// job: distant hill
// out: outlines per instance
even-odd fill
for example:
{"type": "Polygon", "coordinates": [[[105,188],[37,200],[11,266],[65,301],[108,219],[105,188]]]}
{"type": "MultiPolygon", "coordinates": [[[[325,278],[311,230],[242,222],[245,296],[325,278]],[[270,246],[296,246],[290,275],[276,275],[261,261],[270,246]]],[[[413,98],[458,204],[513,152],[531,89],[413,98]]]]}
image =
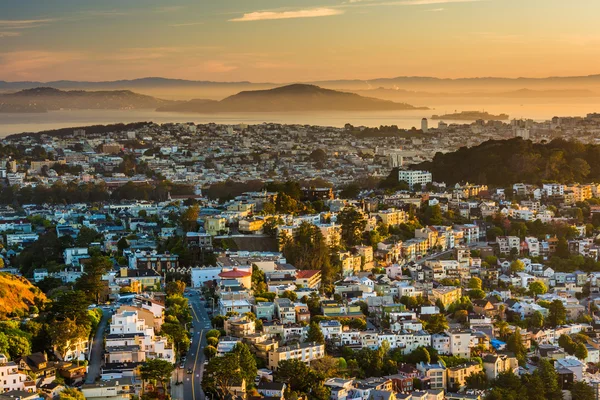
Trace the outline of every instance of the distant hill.
{"type": "Polygon", "coordinates": [[[535,143],[516,138],[507,140],[491,140],[474,147],[468,148],[464,147],[454,152],[443,154],[438,152],[432,160],[411,166],[411,169],[423,169],[431,172],[435,181],[451,184],[466,182],[485,184],[493,186],[505,187],[517,183],[525,183],[538,184],[544,181],[577,182],[600,181],[600,145],[585,144],[557,139],[547,144],[535,143]]]}
{"type": "Polygon", "coordinates": [[[582,91],[600,92],[600,75],[590,75],[588,76],[577,76],[529,78],[479,77],[453,79],[417,76],[400,76],[389,78],[377,78],[365,80],[358,79],[278,83],[268,82],[222,82],[151,77],[137,79],[95,82],[66,80],[46,82],[31,81],[11,82],[0,81],[0,92],[4,92],[41,87],[51,87],[64,90],[128,90],[168,99],[185,99],[202,98],[219,100],[242,91],[270,89],[294,83],[308,84],[334,90],[349,91],[368,96],[372,96],[395,101],[412,101],[412,97],[442,96],[460,93],[464,94],[473,93],[474,98],[480,93],[503,97],[503,91],[507,96],[555,98],[557,96],[580,97],[590,97],[596,94],[587,94],[582,91]],[[405,100],[396,93],[368,93],[381,88],[392,91],[400,90],[425,93],[414,93],[405,100]],[[517,93],[524,88],[539,93],[517,93]],[[552,91],[567,91],[562,93],[552,91]]]}
{"type": "Polygon", "coordinates": [[[244,91],[219,101],[201,100],[194,100],[184,103],[161,107],[158,111],[194,112],[203,113],[236,112],[285,112],[308,111],[371,111],[394,110],[428,109],[426,107],[418,108],[408,104],[400,103],[360,96],[356,94],[336,91],[319,87],[314,85],[298,84],[290,85],[266,90],[244,91]]]}
{"type": "Polygon", "coordinates": [[[360,95],[369,96],[390,100],[424,98],[482,98],[499,99],[503,98],[514,99],[518,99],[529,98],[533,99],[554,98],[558,97],[563,98],[567,97],[572,98],[581,98],[600,97],[600,94],[586,89],[570,89],[548,90],[534,90],[525,88],[509,91],[491,91],[469,92],[429,92],[379,87],[375,89],[361,90],[348,90],[360,95]]]}
{"type": "Polygon", "coordinates": [[[135,93],[129,90],[107,91],[65,91],[49,87],[36,87],[38,88],[27,89],[14,93],[0,95],[0,112],[29,112],[36,113],[62,109],[80,110],[85,109],[154,109],[174,102],[135,93]]]}
{"type": "Polygon", "coordinates": [[[0,273],[0,319],[5,316],[14,314],[19,315],[26,315],[29,310],[30,306],[46,302],[46,296],[38,288],[34,286],[25,278],[5,273],[0,273]]]}
{"type": "Polygon", "coordinates": [[[466,120],[464,121],[473,120],[487,120],[485,121],[493,120],[500,121],[509,119],[509,115],[505,114],[494,115],[487,112],[475,111],[463,111],[450,114],[437,115],[433,115],[431,118],[434,120],[466,120]]]}

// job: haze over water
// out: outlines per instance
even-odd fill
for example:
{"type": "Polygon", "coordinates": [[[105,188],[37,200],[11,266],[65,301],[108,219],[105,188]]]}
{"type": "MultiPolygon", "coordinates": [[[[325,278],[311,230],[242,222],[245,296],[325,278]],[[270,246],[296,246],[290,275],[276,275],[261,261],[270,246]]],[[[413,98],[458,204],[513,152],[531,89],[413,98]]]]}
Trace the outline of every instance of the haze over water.
{"type": "MultiPolygon", "coordinates": [[[[400,128],[420,127],[420,122],[423,117],[429,118],[434,114],[451,113],[455,111],[484,110],[493,114],[506,113],[512,118],[525,118],[541,121],[550,119],[554,116],[584,116],[588,113],[600,111],[600,101],[574,104],[533,104],[513,105],[503,104],[482,106],[481,104],[462,105],[439,105],[429,110],[385,111],[377,112],[323,112],[301,113],[233,113],[211,114],[156,112],[152,110],[143,111],[99,110],[69,111],[54,111],[46,113],[24,113],[20,114],[0,113],[0,136],[4,137],[11,134],[26,132],[35,132],[54,129],[102,124],[127,123],[145,121],[152,121],[157,123],[182,122],[233,124],[243,123],[250,124],[259,124],[265,122],[288,124],[303,124],[342,127],[347,123],[360,126],[376,127],[382,125],[396,125],[400,128]]],[[[473,121],[448,121],[448,123],[469,123],[473,121]]],[[[430,127],[437,127],[437,121],[431,120],[430,127]]]]}

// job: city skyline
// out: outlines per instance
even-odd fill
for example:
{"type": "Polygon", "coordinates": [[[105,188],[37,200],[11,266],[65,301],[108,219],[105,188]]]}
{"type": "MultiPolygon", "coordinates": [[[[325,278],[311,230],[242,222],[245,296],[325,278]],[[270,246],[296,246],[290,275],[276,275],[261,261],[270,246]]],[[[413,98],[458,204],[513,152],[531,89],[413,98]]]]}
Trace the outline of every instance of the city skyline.
{"type": "Polygon", "coordinates": [[[37,0],[11,1],[0,4],[0,80],[105,80],[130,79],[152,76],[197,80],[273,82],[313,81],[332,79],[369,79],[398,76],[429,76],[452,78],[483,76],[532,77],[588,75],[600,72],[600,35],[594,30],[594,17],[600,10],[600,4],[591,0],[581,0],[566,7],[562,1],[463,0],[312,0],[287,2],[272,0],[245,1],[233,0],[217,2],[182,0],[168,2],[151,0],[109,1],[101,2],[62,0],[47,2],[37,0]]]}

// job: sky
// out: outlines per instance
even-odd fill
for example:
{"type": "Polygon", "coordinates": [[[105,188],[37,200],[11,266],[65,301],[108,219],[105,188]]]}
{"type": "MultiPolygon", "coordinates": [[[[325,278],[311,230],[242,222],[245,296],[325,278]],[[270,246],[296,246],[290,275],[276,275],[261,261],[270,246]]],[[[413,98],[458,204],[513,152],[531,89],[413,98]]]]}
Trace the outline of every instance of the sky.
{"type": "Polygon", "coordinates": [[[597,20],[600,13],[600,0],[392,0],[0,0],[0,80],[12,81],[29,80],[49,81],[62,79],[93,81],[131,79],[152,76],[196,80],[274,82],[316,81],[334,79],[369,79],[400,76],[431,76],[449,78],[484,76],[531,77],[587,75],[600,73],[600,33],[597,20]]]}

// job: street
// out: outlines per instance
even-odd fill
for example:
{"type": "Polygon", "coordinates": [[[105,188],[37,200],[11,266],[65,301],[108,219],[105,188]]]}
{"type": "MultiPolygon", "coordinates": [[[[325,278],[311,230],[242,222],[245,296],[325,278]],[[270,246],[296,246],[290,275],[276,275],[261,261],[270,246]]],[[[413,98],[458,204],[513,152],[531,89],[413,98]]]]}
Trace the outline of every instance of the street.
{"type": "Polygon", "coordinates": [[[183,400],[203,400],[205,397],[201,385],[204,367],[204,348],[206,345],[206,334],[211,328],[210,318],[207,313],[203,301],[200,301],[197,291],[190,291],[191,294],[187,296],[189,303],[192,307],[192,318],[193,334],[190,349],[187,354],[185,364],[183,369],[178,368],[177,372],[178,376],[178,380],[184,383],[178,387],[183,386],[183,400]],[[187,374],[188,369],[191,369],[192,374],[187,374]]]}
{"type": "Polygon", "coordinates": [[[86,379],[86,383],[94,383],[95,381],[100,375],[102,363],[104,346],[103,336],[108,322],[111,318],[113,312],[107,307],[102,309],[103,313],[103,316],[99,324],[93,340],[86,379]]]}

